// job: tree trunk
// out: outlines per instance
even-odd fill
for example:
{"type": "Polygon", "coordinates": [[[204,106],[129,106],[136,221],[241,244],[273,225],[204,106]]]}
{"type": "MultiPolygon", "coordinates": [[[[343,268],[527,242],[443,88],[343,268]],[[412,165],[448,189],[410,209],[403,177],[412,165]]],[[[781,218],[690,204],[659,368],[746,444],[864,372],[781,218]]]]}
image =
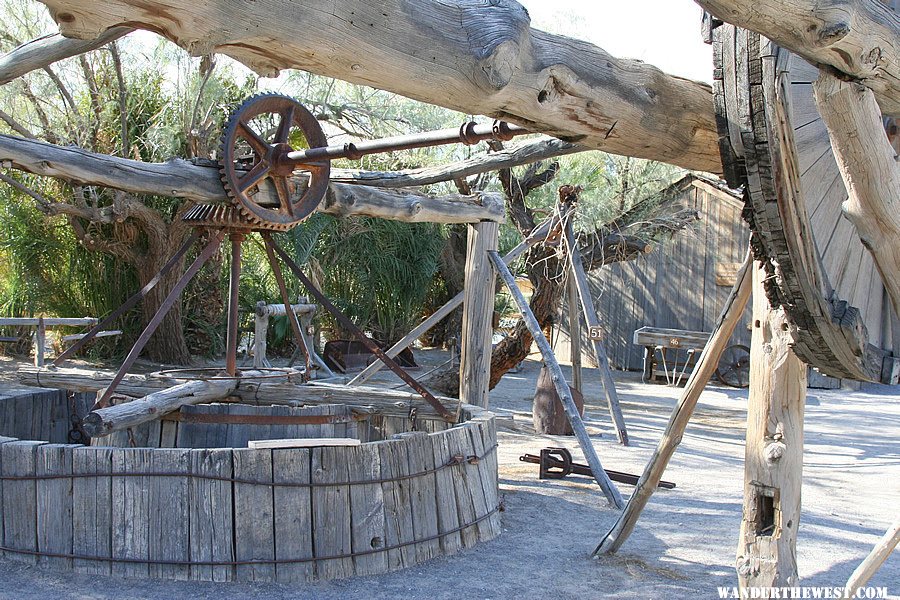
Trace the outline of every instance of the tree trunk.
{"type": "Polygon", "coordinates": [[[126,24],[158,32],[196,54],[225,53],[264,75],[275,75],[280,69],[295,68],[389,91],[470,114],[482,114],[515,122],[530,129],[608,152],[662,161],[701,171],[722,172],[711,87],[704,84],[668,75],[642,61],[618,59],[589,43],[532,29],[527,11],[513,0],[487,2],[420,0],[386,0],[366,3],[350,0],[333,0],[324,11],[321,2],[310,0],[272,0],[251,11],[246,4],[213,0],[148,0],[139,3],[127,0],[43,0],[65,36],[93,38],[110,27],[126,24]]]}
{"type": "MultiPolygon", "coordinates": [[[[144,353],[153,362],[180,365],[190,364],[191,355],[187,345],[182,318],[182,299],[178,298],[146,345],[144,353]]],[[[156,313],[161,305],[184,271],[184,260],[181,260],[145,297],[141,304],[142,322],[145,326],[156,313]]],[[[156,254],[147,257],[137,268],[140,285],[144,285],[156,275],[172,254],[176,252],[178,245],[165,246],[170,252],[166,254],[156,254]]]]}

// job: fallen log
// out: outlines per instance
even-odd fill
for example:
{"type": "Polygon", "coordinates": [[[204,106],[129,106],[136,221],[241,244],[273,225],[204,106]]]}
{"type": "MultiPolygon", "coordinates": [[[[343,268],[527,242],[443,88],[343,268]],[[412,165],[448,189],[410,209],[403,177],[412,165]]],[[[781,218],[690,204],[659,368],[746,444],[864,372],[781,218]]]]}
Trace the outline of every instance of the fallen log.
{"type": "Polygon", "coordinates": [[[657,160],[696,170],[722,172],[710,86],[667,74],[641,61],[615,58],[593,44],[532,29],[527,11],[514,0],[479,2],[424,0],[412,3],[402,0],[362,3],[350,0],[333,0],[326,10],[315,0],[271,0],[262,7],[208,0],[149,0],[138,3],[126,0],[44,0],[64,36],[94,38],[109,28],[125,24],[158,32],[198,56],[215,52],[229,55],[265,76],[275,76],[281,69],[292,68],[384,89],[414,99],[471,114],[480,114],[511,121],[533,130],[608,152],[657,160]]]}
{"type": "Polygon", "coordinates": [[[84,417],[82,424],[85,433],[91,437],[99,437],[108,435],[114,432],[160,418],[166,414],[178,410],[181,406],[221,401],[234,390],[235,384],[234,380],[209,381],[190,381],[152,393],[142,398],[119,404],[93,410],[84,417]]]}
{"type": "MultiPolygon", "coordinates": [[[[148,163],[91,152],[77,147],[64,147],[38,141],[0,134],[0,163],[33,174],[59,178],[72,183],[108,187],[133,193],[186,198],[199,202],[228,202],[217,167],[212,164],[196,164],[180,159],[172,159],[164,163],[148,163]]],[[[332,183],[318,211],[342,217],[355,216],[369,216],[409,222],[473,223],[485,220],[503,222],[505,213],[502,197],[495,193],[482,193],[469,196],[454,194],[437,197],[407,189],[401,190],[378,189],[364,186],[332,183]]],[[[266,202],[267,186],[263,186],[256,197],[261,204],[266,202]]]]}
{"type": "Polygon", "coordinates": [[[885,115],[900,116],[900,16],[880,0],[697,0],[698,4],[721,20],[758,33],[815,64],[828,65],[872,89],[885,115]]]}

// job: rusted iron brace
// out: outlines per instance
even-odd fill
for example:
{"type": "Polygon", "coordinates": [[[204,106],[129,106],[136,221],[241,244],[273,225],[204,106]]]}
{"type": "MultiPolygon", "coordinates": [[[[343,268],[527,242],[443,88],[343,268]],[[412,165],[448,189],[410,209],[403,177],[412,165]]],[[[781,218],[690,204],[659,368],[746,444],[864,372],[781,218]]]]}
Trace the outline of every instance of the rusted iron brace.
{"type": "Polygon", "coordinates": [[[291,327],[295,339],[295,343],[303,355],[304,359],[305,369],[301,376],[303,383],[309,382],[312,365],[310,349],[307,347],[305,339],[301,332],[299,320],[292,307],[291,301],[288,294],[282,271],[275,255],[269,244],[264,245],[268,260],[277,284],[285,309],[287,318],[291,327]]]}
{"type": "Polygon", "coordinates": [[[269,232],[263,231],[261,235],[266,245],[270,245],[300,281],[316,299],[334,318],[392,371],[417,392],[449,423],[456,423],[456,417],[432,394],[392,359],[357,326],[335,306],[329,300],[305,275],[293,259],[279,246],[273,240],[269,232]]]}
{"type": "Polygon", "coordinates": [[[52,362],[52,366],[59,366],[63,361],[77,352],[96,336],[99,332],[105,329],[118,318],[136,305],[159,283],[183,257],[199,238],[200,232],[195,229],[186,241],[179,249],[150,281],[137,292],[130,297],[120,306],[98,323],[81,338],[63,352],[52,362]]]}

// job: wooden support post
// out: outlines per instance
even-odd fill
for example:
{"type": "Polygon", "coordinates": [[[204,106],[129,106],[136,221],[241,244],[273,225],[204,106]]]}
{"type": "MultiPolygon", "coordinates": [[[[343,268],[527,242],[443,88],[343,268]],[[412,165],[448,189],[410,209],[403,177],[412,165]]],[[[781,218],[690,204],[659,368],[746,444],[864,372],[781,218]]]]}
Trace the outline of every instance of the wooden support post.
{"type": "Polygon", "coordinates": [[[583,394],[582,366],[581,357],[581,321],[578,309],[578,296],[577,285],[574,277],[570,276],[567,282],[567,287],[568,321],[570,340],[570,358],[572,365],[572,387],[578,392],[583,394]]]}
{"type": "Polygon", "coordinates": [[[860,565],[853,572],[845,585],[844,598],[854,598],[857,590],[867,584],[871,578],[893,551],[900,543],[900,519],[898,519],[891,526],[860,565]]]}
{"type": "Polygon", "coordinates": [[[518,306],[526,325],[542,355],[544,363],[550,373],[555,387],[576,437],[594,476],[608,501],[613,507],[620,509],[624,507],[624,501],[619,491],[609,478],[602,465],[588,434],[557,359],[536,318],[518,287],[512,274],[497,252],[490,251],[489,256],[518,306]]]}
{"type": "Polygon", "coordinates": [[[46,343],[46,326],[43,318],[42,317],[38,319],[37,326],[34,337],[34,365],[37,367],[44,367],[44,355],[46,343]]]}
{"type": "Polygon", "coordinates": [[[763,285],[766,271],[757,263],[753,280],[753,328],[751,346],[751,365],[745,455],[745,484],[742,522],[737,554],[736,565],[740,588],[794,586],[798,584],[796,541],[800,517],[803,446],[803,420],[807,381],[807,365],[794,355],[790,347],[791,328],[782,309],[774,309],[768,304],[763,285]]]}
{"type": "Polygon", "coordinates": [[[666,428],[651,459],[647,464],[624,511],[598,547],[595,554],[616,552],[630,535],[640,515],[656,488],[684,433],[699,398],[713,374],[737,324],[740,320],[751,295],[752,259],[749,253],[737,275],[736,281],[719,317],[715,328],[673,411],[666,428]]]}
{"type": "MultiPolygon", "coordinates": [[[[566,224],[565,234],[567,246],[567,254],[570,264],[572,273],[581,303],[586,324],[591,329],[599,329],[600,323],[592,300],[584,267],[577,249],[572,221],[570,218],[566,224]]],[[[615,427],[618,440],[622,445],[629,446],[628,436],[624,420],[618,400],[614,381],[605,349],[599,340],[591,340],[598,368],[612,421],[615,427]]]]}
{"type": "Polygon", "coordinates": [[[468,239],[465,269],[461,349],[460,384],[460,400],[484,408],[488,407],[488,386],[490,373],[492,326],[495,292],[495,273],[491,266],[488,252],[498,248],[499,226],[496,222],[483,221],[468,227],[468,239]]]}
{"type": "Polygon", "coordinates": [[[268,312],[264,310],[266,306],[264,301],[257,302],[257,312],[255,318],[254,343],[254,353],[253,364],[254,368],[263,368],[272,366],[266,358],[267,346],[267,333],[269,322],[269,316],[268,312]]]}

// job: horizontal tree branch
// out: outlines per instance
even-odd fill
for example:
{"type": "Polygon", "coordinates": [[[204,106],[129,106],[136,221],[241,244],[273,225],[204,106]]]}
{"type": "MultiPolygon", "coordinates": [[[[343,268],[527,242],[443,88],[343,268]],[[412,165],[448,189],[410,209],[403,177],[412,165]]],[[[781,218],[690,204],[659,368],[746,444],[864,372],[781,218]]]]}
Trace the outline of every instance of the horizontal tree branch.
{"type": "Polygon", "coordinates": [[[43,68],[60,60],[82,54],[101,47],[133,31],[131,27],[114,27],[103,32],[93,39],[84,40],[67,38],[59,34],[50,34],[22,44],[0,58],[0,86],[34,70],[43,68]]]}
{"type": "Polygon", "coordinates": [[[512,121],[533,130],[616,154],[658,160],[701,171],[721,172],[712,93],[709,85],[669,75],[641,61],[616,58],[593,44],[532,29],[527,11],[514,0],[475,2],[460,0],[387,0],[363,3],[352,0],[334,0],[326,5],[316,0],[271,0],[253,11],[241,4],[207,0],[43,0],[65,36],[93,39],[109,28],[125,24],[158,32],[198,56],[214,52],[230,55],[261,74],[271,76],[289,67],[391,91],[414,99],[471,114],[481,114],[512,121]]]}
{"type": "Polygon", "coordinates": [[[721,20],[757,32],[814,64],[827,64],[873,90],[883,113],[888,116],[900,116],[900,15],[880,0],[697,0],[698,4],[721,20]]]}
{"type": "MultiPolygon", "coordinates": [[[[59,178],[76,184],[101,186],[139,194],[179,197],[202,203],[228,202],[217,168],[212,165],[199,165],[180,159],[172,159],[164,163],[148,163],[91,152],[75,147],[66,147],[0,134],[0,163],[34,174],[59,178]]],[[[339,216],[370,216],[410,222],[466,223],[487,220],[502,222],[506,217],[500,194],[484,193],[466,196],[457,194],[435,197],[410,190],[389,190],[346,184],[332,183],[318,211],[339,216]]],[[[257,197],[262,201],[266,193],[264,189],[257,197]]]]}

